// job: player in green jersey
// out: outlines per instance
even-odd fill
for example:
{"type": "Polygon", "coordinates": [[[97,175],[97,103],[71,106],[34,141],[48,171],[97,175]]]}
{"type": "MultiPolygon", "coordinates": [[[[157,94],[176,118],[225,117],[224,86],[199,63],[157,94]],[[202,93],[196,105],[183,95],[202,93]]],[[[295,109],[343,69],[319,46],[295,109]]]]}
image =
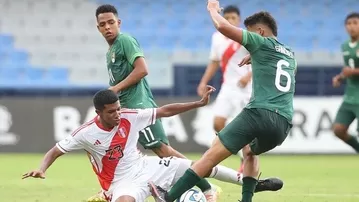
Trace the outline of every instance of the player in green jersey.
{"type": "Polygon", "coordinates": [[[250,148],[243,151],[245,155],[243,176],[242,202],[251,202],[255,188],[258,182],[257,178],[259,171],[258,157],[257,156],[270,150],[281,144],[286,138],[292,126],[293,108],[293,101],[295,85],[295,74],[297,66],[294,54],[290,48],[277,40],[277,27],[275,19],[267,12],[259,12],[247,18],[244,22],[248,31],[236,27],[229,24],[219,13],[221,9],[217,0],[209,0],[207,7],[216,29],[224,35],[233,40],[241,44],[249,51],[251,56],[253,83],[253,93],[250,102],[240,114],[219,133],[210,149],[205,153],[199,161],[195,162],[177,182],[168,192],[150,182],[149,184],[153,195],[157,202],[171,202],[180,197],[184,192],[192,187],[216,165],[233,154],[235,154],[246,145],[250,143],[250,148]]]}
{"type": "MultiPolygon", "coordinates": [[[[349,145],[359,154],[359,143],[357,138],[348,134],[348,129],[350,125],[355,119],[359,119],[359,13],[355,12],[348,15],[345,20],[345,26],[348,33],[351,38],[342,44],[341,49],[343,55],[344,63],[344,67],[339,75],[336,75],[333,79],[333,86],[336,87],[340,86],[341,82],[346,79],[347,83],[345,90],[344,99],[337,113],[333,127],[333,130],[336,136],[349,145]]],[[[357,129],[359,132],[359,124],[357,129]]]]}
{"type": "MultiPolygon", "coordinates": [[[[124,108],[140,109],[147,108],[156,108],[157,106],[154,100],[151,90],[145,77],[148,73],[147,66],[143,52],[137,40],[132,36],[120,32],[120,27],[121,21],[118,17],[117,9],[114,6],[106,4],[98,7],[96,11],[97,27],[110,46],[107,53],[107,70],[109,74],[110,81],[109,82],[111,90],[118,94],[121,105],[124,108]]],[[[181,158],[186,157],[171,147],[165,134],[161,121],[157,120],[155,124],[143,129],[140,134],[139,143],[146,149],[150,149],[160,157],[166,157],[173,156],[181,158]]],[[[213,187],[203,178],[197,185],[205,194],[208,201],[215,201],[217,196],[218,187],[213,187]]],[[[98,194],[89,198],[88,201],[105,201],[104,197],[100,191],[98,194]]]]}

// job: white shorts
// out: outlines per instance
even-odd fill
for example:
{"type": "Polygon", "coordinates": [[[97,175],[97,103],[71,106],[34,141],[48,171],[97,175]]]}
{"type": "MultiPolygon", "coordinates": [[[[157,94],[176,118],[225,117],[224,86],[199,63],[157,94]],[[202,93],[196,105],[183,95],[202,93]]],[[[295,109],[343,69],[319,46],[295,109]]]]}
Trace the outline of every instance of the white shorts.
{"type": "Polygon", "coordinates": [[[218,95],[214,104],[214,116],[217,117],[222,117],[227,119],[231,119],[233,118],[242,111],[242,109],[246,106],[250,99],[250,95],[247,93],[241,93],[240,90],[234,90],[230,89],[227,87],[222,86],[222,87],[218,95]]]}
{"type": "Polygon", "coordinates": [[[151,181],[165,189],[169,189],[185,172],[191,165],[193,161],[186,159],[182,159],[174,157],[169,157],[161,159],[156,156],[144,156],[145,163],[145,167],[141,172],[136,175],[134,179],[122,180],[114,184],[114,189],[112,195],[112,202],[115,202],[119,197],[124,196],[130,196],[134,198],[136,202],[144,202],[151,194],[147,183],[151,181]]]}

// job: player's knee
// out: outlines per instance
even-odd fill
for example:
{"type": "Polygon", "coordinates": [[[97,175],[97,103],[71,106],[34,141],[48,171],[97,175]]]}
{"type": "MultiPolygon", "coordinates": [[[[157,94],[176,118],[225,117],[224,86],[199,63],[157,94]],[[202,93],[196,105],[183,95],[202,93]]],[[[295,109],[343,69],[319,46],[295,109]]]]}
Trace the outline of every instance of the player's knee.
{"type": "Polygon", "coordinates": [[[118,200],[117,198],[115,202],[135,202],[135,199],[133,197],[129,196],[122,196],[118,198],[118,200]]]}
{"type": "Polygon", "coordinates": [[[221,131],[225,126],[226,120],[225,118],[221,117],[215,117],[214,124],[214,130],[217,132],[221,131]]]}
{"type": "Polygon", "coordinates": [[[341,124],[334,124],[333,129],[334,134],[339,138],[342,139],[346,137],[347,135],[347,127],[341,124]]]}
{"type": "Polygon", "coordinates": [[[172,149],[171,147],[167,145],[162,143],[159,147],[155,148],[152,149],[153,152],[156,153],[157,156],[161,158],[168,157],[172,156],[172,149]]]}

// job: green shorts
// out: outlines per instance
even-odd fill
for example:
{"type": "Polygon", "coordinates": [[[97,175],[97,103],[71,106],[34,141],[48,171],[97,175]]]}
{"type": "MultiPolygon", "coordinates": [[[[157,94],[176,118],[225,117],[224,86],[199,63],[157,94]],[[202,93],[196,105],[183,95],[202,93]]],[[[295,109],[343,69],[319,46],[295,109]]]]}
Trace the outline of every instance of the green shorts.
{"type": "Polygon", "coordinates": [[[264,153],[282,144],[282,143],[286,138],[292,126],[286,118],[274,112],[264,109],[257,108],[251,109],[244,108],[239,115],[223,129],[219,132],[218,136],[223,145],[231,152],[236,155],[245,145],[249,144],[252,152],[257,155],[264,153]]]}
{"type": "Polygon", "coordinates": [[[144,129],[140,131],[139,143],[146,149],[150,149],[159,148],[161,145],[163,143],[167,145],[169,145],[169,142],[167,137],[164,131],[161,120],[159,119],[157,119],[154,125],[149,126],[144,129]]]}
{"type": "MultiPolygon", "coordinates": [[[[335,122],[337,124],[341,124],[346,126],[349,127],[350,125],[354,120],[354,119],[358,119],[358,122],[359,122],[359,105],[357,104],[352,104],[344,102],[343,101],[336,115],[335,122]]],[[[359,123],[358,123],[357,130],[358,132],[359,130],[359,123]]]]}

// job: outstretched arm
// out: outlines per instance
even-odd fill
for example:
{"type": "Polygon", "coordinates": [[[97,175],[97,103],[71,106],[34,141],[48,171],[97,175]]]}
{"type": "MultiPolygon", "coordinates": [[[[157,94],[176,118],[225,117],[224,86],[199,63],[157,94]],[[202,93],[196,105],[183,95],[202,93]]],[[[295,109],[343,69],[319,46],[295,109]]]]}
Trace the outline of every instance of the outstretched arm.
{"type": "Polygon", "coordinates": [[[164,117],[168,117],[176,115],[190,110],[204,106],[208,104],[210,96],[211,93],[215,91],[215,89],[211,86],[207,86],[206,89],[205,93],[203,95],[202,99],[198,101],[193,102],[181,103],[176,103],[165,105],[156,109],[156,119],[164,117]]]}
{"type": "Polygon", "coordinates": [[[214,25],[217,30],[225,36],[241,44],[242,44],[243,35],[243,31],[239,28],[230,24],[228,21],[219,14],[220,10],[219,2],[216,0],[208,0],[208,2],[207,9],[212,19],[214,25]]]}
{"type": "Polygon", "coordinates": [[[38,170],[31,171],[23,175],[22,178],[23,179],[30,177],[36,178],[40,178],[44,179],[45,177],[45,173],[46,171],[58,157],[62,156],[64,153],[59,150],[57,146],[55,146],[47,152],[44,157],[38,170]]]}

